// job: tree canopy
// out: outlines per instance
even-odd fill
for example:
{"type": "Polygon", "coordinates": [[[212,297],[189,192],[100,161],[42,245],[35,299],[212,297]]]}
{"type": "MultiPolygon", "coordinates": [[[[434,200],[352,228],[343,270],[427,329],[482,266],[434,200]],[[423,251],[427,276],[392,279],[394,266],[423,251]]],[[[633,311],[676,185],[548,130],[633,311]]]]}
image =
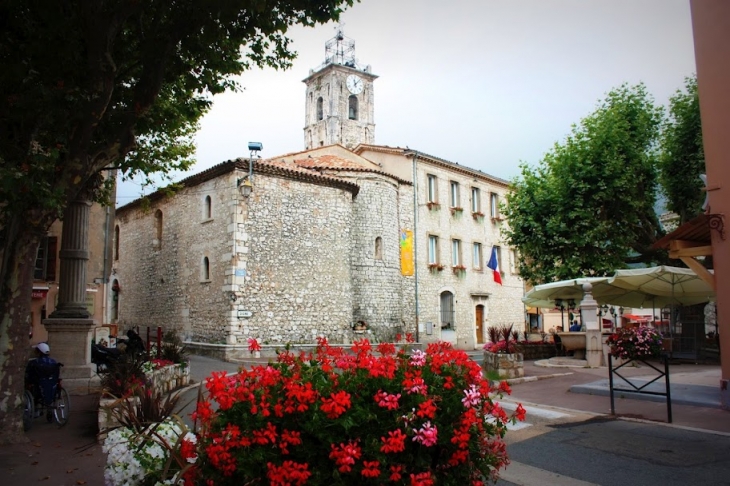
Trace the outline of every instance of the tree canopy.
{"type": "Polygon", "coordinates": [[[679,215],[679,224],[686,222],[701,213],[705,196],[702,190],[703,185],[698,175],[705,173],[705,164],[701,126],[699,100],[696,76],[686,78],[684,91],[679,90],[670,98],[669,117],[664,127],[661,142],[662,153],[659,160],[660,174],[660,181],[667,200],[667,209],[679,215]]]}
{"type": "Polygon", "coordinates": [[[632,262],[652,263],[660,256],[649,247],[663,233],[653,207],[656,199],[657,179],[658,138],[663,117],[662,108],[656,106],[643,84],[633,86],[623,85],[610,91],[595,111],[575,126],[564,142],[556,144],[535,169],[522,164],[521,175],[513,182],[513,191],[507,195],[503,211],[509,224],[503,231],[508,244],[518,249],[520,255],[519,270],[522,277],[533,284],[578,277],[608,275],[632,262]]]}
{"type": "Polygon", "coordinates": [[[233,77],[254,66],[288,68],[295,55],[286,34],[291,25],[310,26],[338,18],[342,8],[352,5],[353,0],[198,0],[94,1],[6,0],[0,3],[0,94],[0,293],[0,426],[7,432],[1,440],[14,440],[19,436],[22,388],[22,370],[27,354],[27,325],[30,314],[33,263],[40,238],[69,203],[81,194],[97,194],[105,179],[99,175],[110,166],[126,174],[164,172],[189,166],[193,155],[192,136],[199,120],[210,106],[212,95],[237,87],[233,77]]]}

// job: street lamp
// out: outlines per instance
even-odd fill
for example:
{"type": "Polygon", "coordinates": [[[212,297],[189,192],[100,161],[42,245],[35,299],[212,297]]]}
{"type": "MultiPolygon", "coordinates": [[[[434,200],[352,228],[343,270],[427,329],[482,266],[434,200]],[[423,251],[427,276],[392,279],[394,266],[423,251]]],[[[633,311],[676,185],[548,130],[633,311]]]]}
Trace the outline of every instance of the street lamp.
{"type": "Polygon", "coordinates": [[[238,184],[239,190],[244,198],[248,198],[253,191],[253,160],[255,154],[263,149],[262,143],[258,142],[248,142],[248,148],[250,152],[249,163],[249,172],[247,176],[238,180],[238,184]]]}
{"type": "Polygon", "coordinates": [[[565,332],[564,316],[563,312],[565,307],[564,308],[564,303],[563,299],[555,299],[555,305],[560,309],[561,313],[561,327],[563,332],[565,332]]]}

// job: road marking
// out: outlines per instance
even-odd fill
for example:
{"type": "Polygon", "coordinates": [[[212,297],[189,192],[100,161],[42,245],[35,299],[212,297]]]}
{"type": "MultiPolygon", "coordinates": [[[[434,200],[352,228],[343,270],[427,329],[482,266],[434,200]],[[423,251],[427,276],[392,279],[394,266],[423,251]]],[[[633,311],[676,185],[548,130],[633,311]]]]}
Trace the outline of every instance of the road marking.
{"type": "Polygon", "coordinates": [[[541,469],[512,460],[505,470],[500,471],[500,478],[519,486],[599,486],[594,483],[584,481],[566,476],[553,472],[541,469]]]}
{"type": "MultiPolygon", "coordinates": [[[[526,417],[534,416],[549,419],[557,419],[561,418],[570,417],[570,415],[565,413],[547,409],[530,406],[523,406],[526,412],[526,417]]],[[[518,404],[514,402],[505,401],[500,403],[502,408],[508,411],[515,411],[518,404]]]]}

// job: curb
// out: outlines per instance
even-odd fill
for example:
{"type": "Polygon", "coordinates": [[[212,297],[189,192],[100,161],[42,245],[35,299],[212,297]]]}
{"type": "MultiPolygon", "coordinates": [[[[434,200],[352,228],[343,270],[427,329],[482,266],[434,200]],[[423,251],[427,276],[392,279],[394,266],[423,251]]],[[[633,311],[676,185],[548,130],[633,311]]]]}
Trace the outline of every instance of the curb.
{"type": "Polygon", "coordinates": [[[564,376],[572,375],[574,372],[568,372],[566,373],[557,373],[544,375],[515,378],[504,380],[511,385],[524,383],[529,382],[533,382],[546,379],[564,376]]]}

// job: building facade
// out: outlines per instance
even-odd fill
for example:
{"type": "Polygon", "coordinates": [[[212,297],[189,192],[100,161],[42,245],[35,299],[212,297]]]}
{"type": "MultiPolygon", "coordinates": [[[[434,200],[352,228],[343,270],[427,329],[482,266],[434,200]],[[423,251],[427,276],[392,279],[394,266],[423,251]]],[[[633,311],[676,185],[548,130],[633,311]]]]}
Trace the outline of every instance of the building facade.
{"type": "Polygon", "coordinates": [[[356,64],[353,51],[350,57],[329,56],[330,46],[347,41],[340,33],[329,43],[325,65],[306,78],[305,151],[262,160],[242,159],[226,162],[179,182],[184,188],[171,197],[158,191],[145,202],[135,201],[117,210],[114,273],[119,302],[114,311],[122,328],[151,326],[178,330],[187,341],[215,348],[217,354],[233,358],[247,355],[247,341],[254,337],[264,344],[313,343],[322,335],[334,343],[347,343],[361,336],[381,341],[394,339],[397,334],[412,333],[419,342],[449,341],[462,349],[476,349],[486,342],[488,327],[513,324],[516,330],[524,331],[523,283],[516,271],[515,254],[502,244],[500,206],[509,187],[506,181],[412,149],[374,145],[373,75],[356,64]],[[487,264],[493,252],[499,268],[500,284],[487,264]],[[241,190],[251,181],[250,195],[241,190]]]}

